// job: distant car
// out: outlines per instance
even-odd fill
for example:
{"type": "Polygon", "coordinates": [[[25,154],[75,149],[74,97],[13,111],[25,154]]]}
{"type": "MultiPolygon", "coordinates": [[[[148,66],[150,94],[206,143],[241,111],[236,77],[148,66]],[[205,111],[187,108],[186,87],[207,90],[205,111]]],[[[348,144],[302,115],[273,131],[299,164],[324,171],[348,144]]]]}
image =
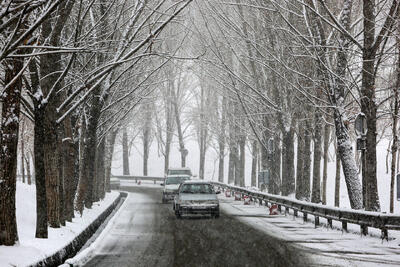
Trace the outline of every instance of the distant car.
{"type": "Polygon", "coordinates": [[[162,185],[164,186],[162,194],[162,203],[166,203],[170,200],[173,200],[176,194],[181,183],[187,180],[190,180],[191,176],[187,175],[169,175],[167,177],[162,185]]]}
{"type": "Polygon", "coordinates": [[[195,214],[210,214],[213,218],[218,218],[220,214],[219,207],[219,201],[216,195],[220,193],[219,191],[215,191],[213,186],[209,182],[203,181],[197,181],[189,180],[191,181],[186,181],[180,185],[177,196],[175,196],[173,208],[174,208],[176,217],[180,219],[182,215],[195,214]]]}
{"type": "Polygon", "coordinates": [[[173,175],[187,175],[191,177],[193,176],[191,171],[190,168],[183,167],[181,168],[169,168],[167,172],[166,177],[173,175]]]}

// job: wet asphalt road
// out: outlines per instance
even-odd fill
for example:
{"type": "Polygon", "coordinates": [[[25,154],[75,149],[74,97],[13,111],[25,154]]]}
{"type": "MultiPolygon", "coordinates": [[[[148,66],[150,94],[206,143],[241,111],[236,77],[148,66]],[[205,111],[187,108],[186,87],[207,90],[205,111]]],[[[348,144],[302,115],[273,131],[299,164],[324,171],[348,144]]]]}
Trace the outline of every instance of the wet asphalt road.
{"type": "Polygon", "coordinates": [[[311,265],[305,253],[291,244],[267,235],[239,221],[232,217],[222,213],[219,219],[213,219],[206,217],[185,218],[181,220],[176,219],[172,209],[172,204],[161,204],[161,188],[130,187],[121,189],[133,193],[124,207],[110,232],[103,241],[101,246],[94,256],[85,266],[101,267],[120,266],[307,266],[311,265]]]}

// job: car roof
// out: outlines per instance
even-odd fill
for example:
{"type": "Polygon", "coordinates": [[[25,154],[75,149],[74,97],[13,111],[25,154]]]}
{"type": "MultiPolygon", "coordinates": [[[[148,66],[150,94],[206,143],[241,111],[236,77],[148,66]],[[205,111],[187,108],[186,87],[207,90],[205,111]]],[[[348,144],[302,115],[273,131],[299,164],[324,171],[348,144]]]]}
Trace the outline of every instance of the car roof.
{"type": "Polygon", "coordinates": [[[187,180],[182,183],[187,184],[209,184],[211,185],[209,181],[199,180],[187,180]]]}
{"type": "Polygon", "coordinates": [[[175,167],[177,168],[168,168],[168,172],[170,170],[190,170],[190,168],[186,167],[179,167],[181,168],[175,167]]]}
{"type": "Polygon", "coordinates": [[[174,177],[185,177],[190,178],[191,176],[187,174],[178,174],[176,175],[167,175],[166,179],[167,178],[174,177]]]}

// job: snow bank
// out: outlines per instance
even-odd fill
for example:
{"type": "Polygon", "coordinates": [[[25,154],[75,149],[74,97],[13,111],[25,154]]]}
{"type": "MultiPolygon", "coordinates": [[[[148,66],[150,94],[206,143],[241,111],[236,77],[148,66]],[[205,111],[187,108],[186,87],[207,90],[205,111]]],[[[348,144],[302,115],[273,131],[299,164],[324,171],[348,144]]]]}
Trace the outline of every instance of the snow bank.
{"type": "Polygon", "coordinates": [[[75,217],[71,223],[67,222],[65,226],[57,229],[49,228],[48,239],[41,239],[35,238],[36,216],[36,191],[34,185],[29,185],[17,182],[17,197],[16,201],[17,211],[17,223],[19,239],[19,244],[11,247],[5,246],[0,246],[0,267],[7,266],[24,266],[33,264],[55,253],[67,245],[96,219],[105,210],[118,198],[120,192],[113,192],[106,194],[104,201],[94,203],[92,210],[85,209],[82,218],[79,213],[75,213],[75,217]]]}
{"type": "Polygon", "coordinates": [[[300,250],[307,250],[312,256],[312,260],[322,266],[369,266],[373,267],[378,266],[400,266],[400,262],[399,245],[400,235],[399,231],[390,231],[389,236],[392,238],[388,241],[383,241],[379,238],[380,234],[379,230],[370,227],[368,236],[364,236],[360,235],[358,225],[348,224],[349,233],[345,233],[340,230],[341,226],[339,222],[334,221],[334,229],[328,229],[325,218],[320,218],[321,226],[316,228],[313,223],[314,217],[309,215],[309,222],[304,223],[300,213],[298,217],[281,215],[269,215],[268,207],[256,205],[253,201],[251,205],[244,205],[243,201],[234,201],[233,197],[227,198],[221,194],[219,197],[221,205],[221,209],[224,213],[234,217],[254,228],[299,247],[300,250]]]}
{"type": "Polygon", "coordinates": [[[118,210],[110,220],[95,241],[86,248],[84,249],[78,254],[73,258],[71,258],[65,261],[66,264],[62,266],[80,266],[84,264],[91,256],[93,253],[98,247],[104,238],[109,232],[110,230],[114,225],[117,218],[119,218],[122,211],[125,207],[129,201],[127,201],[129,197],[129,193],[127,197],[127,198],[118,210]]]}

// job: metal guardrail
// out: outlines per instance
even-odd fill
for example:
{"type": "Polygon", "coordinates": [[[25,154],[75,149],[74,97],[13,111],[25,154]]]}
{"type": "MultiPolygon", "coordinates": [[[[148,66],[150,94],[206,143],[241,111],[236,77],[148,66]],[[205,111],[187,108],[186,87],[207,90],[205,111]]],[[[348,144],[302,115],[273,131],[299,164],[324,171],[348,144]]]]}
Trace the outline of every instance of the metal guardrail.
{"type": "Polygon", "coordinates": [[[113,175],[110,177],[115,178],[116,178],[124,180],[135,180],[136,184],[140,180],[146,181],[144,180],[150,181],[154,181],[154,185],[157,181],[164,181],[165,179],[164,177],[148,176],[138,176],[120,175],[113,175]]]}
{"type": "Polygon", "coordinates": [[[396,215],[376,212],[372,212],[339,208],[326,206],[325,205],[296,200],[288,197],[280,196],[251,190],[218,182],[211,182],[212,184],[225,190],[229,189],[234,192],[237,192],[258,200],[261,205],[264,201],[267,206],[269,203],[278,205],[278,209],[281,213],[283,207],[285,207],[285,216],[292,208],[294,216],[298,216],[298,212],[303,213],[303,220],[306,221],[309,213],[315,217],[314,223],[316,228],[319,224],[319,218],[322,217],[327,219],[328,227],[333,228],[332,220],[340,221],[342,224],[342,230],[348,232],[347,227],[347,223],[358,224],[362,235],[368,235],[368,227],[376,228],[381,230],[381,238],[388,240],[388,230],[400,230],[400,216],[396,215]]]}

